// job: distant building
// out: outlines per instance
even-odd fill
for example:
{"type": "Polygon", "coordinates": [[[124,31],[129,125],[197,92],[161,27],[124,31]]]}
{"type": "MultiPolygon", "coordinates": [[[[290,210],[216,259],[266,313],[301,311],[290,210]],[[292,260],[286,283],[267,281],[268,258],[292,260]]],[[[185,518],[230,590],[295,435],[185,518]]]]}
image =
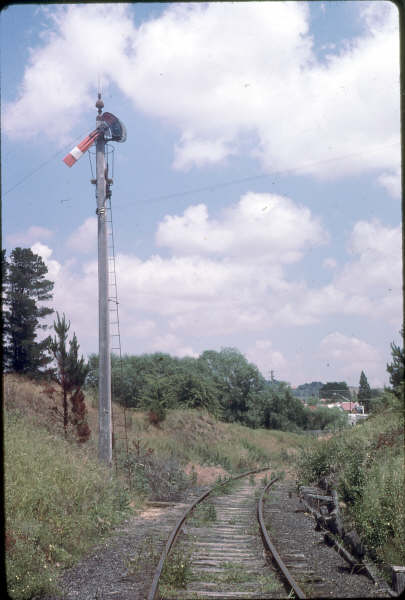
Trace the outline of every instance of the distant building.
{"type": "Polygon", "coordinates": [[[358,414],[363,414],[364,412],[364,407],[358,403],[356,402],[352,402],[348,401],[350,402],[341,402],[340,405],[342,409],[346,412],[348,412],[358,414]]]}

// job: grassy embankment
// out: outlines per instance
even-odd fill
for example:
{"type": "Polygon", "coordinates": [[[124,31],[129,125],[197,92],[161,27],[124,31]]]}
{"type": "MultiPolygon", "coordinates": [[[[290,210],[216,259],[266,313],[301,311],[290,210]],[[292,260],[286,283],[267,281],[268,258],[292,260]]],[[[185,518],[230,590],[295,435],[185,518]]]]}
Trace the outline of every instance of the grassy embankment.
{"type": "Polygon", "coordinates": [[[318,442],[311,449],[304,451],[300,460],[299,475],[299,482],[309,484],[319,482],[321,478],[325,477],[335,484],[344,510],[345,526],[347,531],[354,526],[373,557],[385,564],[405,565],[404,442],[404,415],[403,402],[386,392],[388,405],[378,413],[371,416],[366,421],[340,433],[327,440],[318,442]]]}
{"type": "MultiPolygon", "coordinates": [[[[54,403],[48,398],[41,385],[16,376],[6,376],[4,382],[4,444],[6,535],[6,562],[8,593],[12,598],[21,600],[56,590],[58,575],[62,569],[73,564],[93,545],[142,505],[143,501],[149,497],[167,498],[188,486],[213,482],[219,476],[270,464],[276,470],[288,470],[294,462],[299,449],[313,442],[309,437],[275,431],[252,430],[238,425],[218,422],[206,412],[189,410],[169,410],[166,420],[158,427],[151,425],[144,413],[128,411],[130,457],[132,478],[130,491],[127,485],[127,471],[108,470],[97,463],[97,412],[92,399],[87,400],[92,439],[81,447],[75,442],[72,432],[64,439],[61,419],[51,407],[54,403]],[[167,481],[155,477],[163,465],[169,465],[167,481]],[[146,460],[137,460],[149,447],[151,451],[146,460]],[[142,471],[140,463],[148,466],[149,471],[142,471]]],[[[114,407],[117,434],[123,419],[121,408],[114,407]]],[[[121,443],[120,459],[125,459],[121,443]]]]}

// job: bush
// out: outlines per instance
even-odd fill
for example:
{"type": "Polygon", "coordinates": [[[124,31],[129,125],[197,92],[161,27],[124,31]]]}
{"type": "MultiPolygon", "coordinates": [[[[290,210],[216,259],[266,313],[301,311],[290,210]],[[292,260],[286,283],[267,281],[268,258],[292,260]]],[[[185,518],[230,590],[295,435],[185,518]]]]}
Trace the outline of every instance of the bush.
{"type": "Polygon", "coordinates": [[[131,452],[125,458],[125,467],[130,470],[131,476],[131,483],[137,492],[154,500],[166,501],[182,499],[186,490],[192,485],[192,478],[187,476],[181,467],[180,463],[175,458],[167,457],[157,457],[151,449],[143,454],[131,452]]]}
{"type": "Polygon", "coordinates": [[[403,564],[405,557],[405,550],[404,469],[403,461],[404,455],[403,413],[396,408],[395,403],[390,403],[388,409],[352,428],[341,433],[326,441],[319,441],[311,449],[302,451],[299,461],[299,481],[308,484],[318,483],[325,476],[337,488],[340,497],[347,505],[347,512],[345,516],[363,537],[364,542],[377,558],[392,563],[403,564]]]}
{"type": "Polygon", "coordinates": [[[378,557],[389,563],[405,564],[405,514],[404,489],[403,456],[388,457],[383,463],[373,465],[368,475],[364,488],[364,493],[357,503],[355,509],[358,514],[357,518],[359,530],[368,546],[375,549],[378,557]]]}

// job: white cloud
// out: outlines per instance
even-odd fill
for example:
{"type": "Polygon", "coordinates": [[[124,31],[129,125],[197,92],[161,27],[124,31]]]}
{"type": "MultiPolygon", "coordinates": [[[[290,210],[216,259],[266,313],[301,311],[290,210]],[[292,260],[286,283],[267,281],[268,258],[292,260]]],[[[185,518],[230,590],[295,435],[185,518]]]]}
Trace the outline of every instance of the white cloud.
{"type": "Polygon", "coordinates": [[[279,379],[283,377],[283,373],[288,363],[286,359],[282,353],[274,349],[271,341],[269,340],[258,339],[253,346],[250,347],[245,354],[246,358],[257,366],[263,375],[265,377],[269,379],[271,371],[274,371],[275,377],[279,379]]]}
{"type": "Polygon", "coordinates": [[[226,140],[220,139],[213,140],[199,139],[183,133],[181,140],[175,147],[175,158],[173,164],[174,168],[181,170],[194,166],[200,167],[207,164],[217,163],[222,161],[232,153],[232,144],[226,142],[226,140]]]}
{"type": "Polygon", "coordinates": [[[170,121],[181,130],[181,142],[176,148],[175,167],[184,167],[222,159],[237,151],[243,139],[253,135],[256,144],[250,149],[268,171],[283,170],[301,166],[301,172],[328,177],[378,168],[388,168],[399,161],[399,62],[391,59],[398,55],[398,33],[391,12],[373,20],[371,29],[351,44],[330,54],[326,64],[318,64],[312,49],[312,40],[308,22],[308,7],[302,3],[238,3],[229,8],[216,3],[206,5],[172,6],[160,18],[144,25],[135,40],[136,59],[133,63],[133,78],[128,78],[122,86],[142,110],[170,121]]]}
{"type": "Polygon", "coordinates": [[[46,135],[51,139],[57,139],[65,143],[70,140],[72,127],[79,121],[83,112],[94,105],[95,88],[97,83],[95,74],[102,72],[107,81],[121,71],[126,62],[126,50],[128,43],[135,36],[135,29],[128,16],[128,8],[121,4],[108,3],[93,5],[89,4],[45,7],[43,13],[49,17],[49,27],[42,32],[43,45],[32,49],[17,100],[5,107],[3,130],[11,137],[22,139],[35,135],[46,135]],[[106,71],[100,70],[103,64],[106,71]]]}
{"type": "MultiPolygon", "coordinates": [[[[132,254],[118,254],[116,263],[121,307],[125,316],[125,336],[153,340],[157,334],[156,317],[164,320],[167,334],[179,336],[197,335],[202,338],[214,335],[228,335],[234,333],[267,331],[276,326],[305,326],[321,322],[331,315],[354,315],[385,319],[395,325],[400,322],[401,296],[400,228],[386,227],[376,221],[371,222],[361,221],[354,226],[349,245],[349,261],[340,269],[331,258],[327,264],[333,268],[333,281],[319,288],[310,288],[306,282],[289,280],[284,270],[286,263],[302,258],[309,243],[322,243],[326,234],[310,212],[299,207],[289,199],[265,194],[246,194],[239,203],[228,207],[217,219],[211,219],[204,205],[190,206],[181,216],[167,215],[157,228],[157,240],[175,253],[165,259],[157,254],[143,260],[132,254]]],[[[86,303],[95,305],[95,289],[90,293],[91,286],[96,286],[97,268],[95,261],[86,265],[79,276],[65,271],[66,280],[59,284],[61,301],[72,303],[74,312],[79,314],[86,303]]]]}
{"type": "Polygon", "coordinates": [[[6,235],[7,243],[11,246],[30,246],[34,243],[44,241],[49,239],[53,237],[54,232],[49,229],[39,226],[31,226],[25,231],[24,231],[6,235]]]}
{"type": "Polygon", "coordinates": [[[46,277],[52,281],[57,278],[60,272],[61,265],[56,261],[50,258],[53,252],[53,250],[44,244],[37,242],[31,246],[32,253],[39,255],[43,260],[48,270],[46,277]]]}
{"type": "Polygon", "coordinates": [[[401,176],[400,169],[399,167],[394,171],[384,173],[378,177],[378,183],[384,187],[389,193],[393,197],[399,199],[401,198],[401,176]]]}
{"type": "Polygon", "coordinates": [[[356,294],[372,293],[382,297],[386,295],[388,291],[400,294],[402,277],[401,246],[401,227],[385,227],[378,220],[372,221],[359,221],[354,226],[349,245],[349,249],[355,259],[347,264],[336,279],[336,286],[345,289],[347,293],[356,294]]]}
{"type": "Polygon", "coordinates": [[[78,269],[69,261],[60,265],[58,275],[54,279],[55,283],[54,290],[53,305],[60,314],[65,313],[67,318],[71,321],[71,332],[76,332],[82,353],[98,352],[98,297],[97,262],[85,263],[78,269]]]}
{"type": "Polygon", "coordinates": [[[51,27],[45,32],[43,46],[32,50],[18,99],[5,106],[4,130],[9,136],[24,138],[36,134],[65,138],[86,108],[94,105],[94,73],[100,73],[105,91],[110,83],[117,85],[139,110],[172,124],[180,133],[175,147],[174,167],[182,168],[220,161],[246,147],[246,140],[255,139],[249,151],[259,158],[266,171],[288,170],[324,177],[333,177],[378,169],[384,173],[380,181],[387,183],[388,172],[399,164],[399,43],[397,11],[391,2],[363,6],[364,34],[331,52],[321,65],[314,56],[307,3],[279,2],[247,2],[243,3],[187,3],[167,5],[162,15],[136,28],[130,6],[110,3],[103,5],[63,5],[53,10],[51,27]]]}
{"type": "Polygon", "coordinates": [[[97,252],[97,219],[94,217],[90,217],[70,235],[67,241],[68,247],[78,252],[82,253],[97,252]]]}
{"type": "Polygon", "coordinates": [[[166,216],[158,228],[156,237],[157,245],[167,246],[177,254],[224,255],[243,261],[253,260],[269,263],[290,263],[298,261],[306,248],[324,243],[329,239],[318,219],[313,216],[307,207],[297,205],[289,198],[272,194],[262,194],[250,192],[241,197],[239,203],[224,210],[220,220],[210,219],[205,204],[187,207],[182,216],[166,216]]]}
{"type": "Polygon", "coordinates": [[[153,335],[156,335],[157,327],[156,323],[150,319],[136,319],[129,309],[129,307],[124,307],[120,309],[121,319],[124,324],[125,322],[125,327],[123,330],[122,335],[125,335],[126,337],[139,338],[149,338],[153,335]]]}
{"type": "Polygon", "coordinates": [[[358,382],[362,370],[366,373],[370,383],[377,386],[382,386],[383,382],[380,376],[381,368],[381,364],[384,364],[384,359],[379,350],[370,344],[354,336],[348,336],[339,332],[333,332],[322,339],[320,343],[320,351],[319,358],[323,361],[327,361],[337,380],[353,380],[358,382]]]}
{"type": "Polygon", "coordinates": [[[178,357],[189,356],[197,358],[198,354],[193,351],[192,347],[188,345],[184,345],[175,335],[168,333],[168,334],[157,336],[153,339],[149,345],[150,351],[155,352],[164,352],[178,357]]]}
{"type": "Polygon", "coordinates": [[[401,322],[402,291],[401,246],[401,227],[387,227],[376,221],[359,221],[354,225],[348,247],[350,259],[339,269],[335,267],[333,280],[323,287],[311,289],[305,284],[291,286],[288,300],[277,316],[295,324],[307,324],[319,322],[326,317],[332,315],[353,315],[375,319],[383,318],[393,325],[401,322]]]}

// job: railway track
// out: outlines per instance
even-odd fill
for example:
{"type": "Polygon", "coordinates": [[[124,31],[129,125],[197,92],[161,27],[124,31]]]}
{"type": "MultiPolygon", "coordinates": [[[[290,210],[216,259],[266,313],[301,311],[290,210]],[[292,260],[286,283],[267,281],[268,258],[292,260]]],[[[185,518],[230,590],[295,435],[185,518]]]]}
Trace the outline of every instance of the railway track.
{"type": "Polygon", "coordinates": [[[235,488],[231,494],[221,493],[218,487],[208,490],[193,503],[181,517],[172,532],[162,553],[147,600],[156,600],[160,598],[193,599],[259,599],[263,600],[288,595],[266,557],[269,550],[281,571],[288,590],[293,592],[296,598],[305,598],[303,592],[290,575],[287,568],[271,543],[263,518],[263,500],[264,496],[277,479],[272,479],[257,497],[257,485],[269,469],[263,469],[259,471],[249,472],[231,480],[235,488]],[[193,574],[185,589],[168,589],[164,586],[159,589],[160,578],[177,540],[181,545],[182,558],[178,559],[186,561],[191,555],[193,574]],[[202,509],[214,517],[211,522],[192,515],[202,509]],[[258,525],[254,521],[257,513],[258,525]]]}
{"type": "Polygon", "coordinates": [[[323,534],[316,530],[314,519],[301,504],[292,482],[281,482],[275,477],[263,487],[263,478],[267,469],[243,474],[230,481],[235,486],[228,494],[218,486],[207,491],[195,501],[183,514],[172,531],[160,558],[147,599],[154,600],[173,598],[177,600],[227,600],[284,598],[349,597],[386,597],[386,589],[379,589],[369,577],[351,568],[339,554],[324,543],[323,534]],[[162,572],[168,571],[175,552],[174,569],[188,562],[189,570],[187,581],[161,584],[162,572]]]}

